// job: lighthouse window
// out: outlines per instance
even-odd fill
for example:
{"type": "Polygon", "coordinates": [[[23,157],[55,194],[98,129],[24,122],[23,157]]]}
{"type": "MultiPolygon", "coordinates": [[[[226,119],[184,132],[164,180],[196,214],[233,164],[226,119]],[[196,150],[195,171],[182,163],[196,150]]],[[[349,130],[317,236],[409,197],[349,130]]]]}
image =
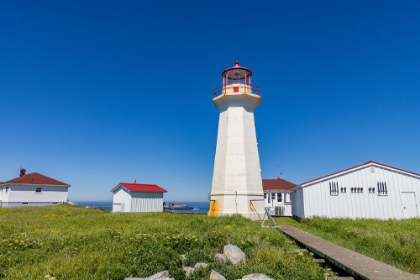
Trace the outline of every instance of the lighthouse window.
{"type": "Polygon", "coordinates": [[[264,193],[264,199],[268,198],[267,197],[267,193],[264,193]]]}
{"type": "Polygon", "coordinates": [[[277,202],[282,202],[282,193],[277,193],[277,202]]]}

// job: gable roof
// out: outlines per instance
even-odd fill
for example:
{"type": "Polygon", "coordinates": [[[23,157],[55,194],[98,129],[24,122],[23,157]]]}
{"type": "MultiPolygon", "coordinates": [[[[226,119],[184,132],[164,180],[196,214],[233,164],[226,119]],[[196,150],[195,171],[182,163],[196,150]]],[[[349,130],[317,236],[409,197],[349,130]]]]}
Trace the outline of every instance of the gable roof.
{"type": "Polygon", "coordinates": [[[147,184],[127,183],[119,183],[118,185],[111,190],[111,192],[113,192],[120,187],[122,187],[126,189],[131,192],[153,192],[164,193],[168,192],[164,189],[154,184],[147,184]]]}
{"type": "Polygon", "coordinates": [[[64,187],[70,187],[70,185],[54,179],[41,174],[36,172],[35,172],[22,176],[23,177],[18,177],[8,181],[1,183],[3,185],[7,184],[14,185],[48,185],[64,187]]]}
{"type": "Polygon", "coordinates": [[[275,190],[291,190],[296,187],[296,184],[290,182],[280,178],[276,178],[278,179],[264,179],[262,180],[263,188],[264,191],[275,190]]]}
{"type": "Polygon", "coordinates": [[[319,181],[327,179],[330,177],[334,177],[342,174],[354,171],[370,166],[376,166],[384,168],[389,169],[402,173],[412,176],[419,177],[420,179],[420,174],[408,171],[398,168],[373,161],[368,161],[368,162],[352,167],[336,172],[332,173],[328,175],[317,178],[300,184],[302,187],[316,182],[319,181]]]}

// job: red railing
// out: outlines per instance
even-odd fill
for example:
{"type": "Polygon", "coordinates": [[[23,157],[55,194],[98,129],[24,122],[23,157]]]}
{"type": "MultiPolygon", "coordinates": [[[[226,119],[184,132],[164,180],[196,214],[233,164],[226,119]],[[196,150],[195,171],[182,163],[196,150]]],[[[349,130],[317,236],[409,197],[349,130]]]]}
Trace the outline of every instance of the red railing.
{"type": "MultiPolygon", "coordinates": [[[[243,84],[239,84],[241,88],[244,87],[245,89],[245,91],[251,91],[249,92],[257,95],[260,95],[260,87],[256,85],[248,84],[249,85],[243,84]]],[[[213,91],[213,98],[214,98],[226,92],[227,87],[226,85],[222,85],[218,87],[216,87],[213,91]]],[[[231,86],[232,84],[228,85],[231,86]]]]}

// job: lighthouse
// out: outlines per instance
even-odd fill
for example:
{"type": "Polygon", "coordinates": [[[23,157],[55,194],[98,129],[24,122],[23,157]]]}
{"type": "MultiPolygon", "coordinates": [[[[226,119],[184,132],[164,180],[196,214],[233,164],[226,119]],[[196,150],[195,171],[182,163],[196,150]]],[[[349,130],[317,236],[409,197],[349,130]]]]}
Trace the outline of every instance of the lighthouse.
{"type": "Polygon", "coordinates": [[[239,214],[253,220],[263,219],[264,210],[264,198],[259,157],[254,118],[255,107],[259,106],[261,101],[260,88],[252,84],[252,71],[239,65],[236,61],[234,66],[222,71],[222,85],[213,91],[213,101],[216,107],[220,110],[216,151],[211,192],[209,196],[210,204],[208,215],[217,216],[239,214]]]}

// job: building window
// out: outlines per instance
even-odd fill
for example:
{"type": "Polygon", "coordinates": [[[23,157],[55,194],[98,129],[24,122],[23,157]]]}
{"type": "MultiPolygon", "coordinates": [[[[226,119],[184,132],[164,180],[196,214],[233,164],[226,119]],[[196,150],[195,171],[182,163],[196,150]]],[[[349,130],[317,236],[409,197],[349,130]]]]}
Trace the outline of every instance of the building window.
{"type": "Polygon", "coordinates": [[[339,193],[338,182],[329,182],[330,191],[330,195],[333,196],[338,196],[339,193]]]}
{"type": "Polygon", "coordinates": [[[6,187],[5,193],[6,192],[8,192],[9,188],[10,187],[6,187]]]}
{"type": "Polygon", "coordinates": [[[387,186],[386,182],[377,182],[377,190],[378,196],[386,196],[387,194],[387,186]]]}
{"type": "Polygon", "coordinates": [[[42,188],[36,188],[35,192],[37,193],[41,193],[42,192],[42,188]]]}
{"type": "Polygon", "coordinates": [[[21,204],[30,204],[28,202],[24,202],[21,204]]]}
{"type": "Polygon", "coordinates": [[[275,199],[276,193],[271,193],[271,199],[274,203],[275,199]]]}
{"type": "Polygon", "coordinates": [[[282,202],[282,193],[277,193],[277,202],[282,202]]]}
{"type": "Polygon", "coordinates": [[[264,193],[264,199],[268,198],[267,197],[267,193],[264,193]]]}
{"type": "Polygon", "coordinates": [[[58,202],[53,202],[53,204],[58,204],[58,202]]]}
{"type": "Polygon", "coordinates": [[[351,190],[352,193],[363,193],[363,187],[352,187],[351,190]]]}

